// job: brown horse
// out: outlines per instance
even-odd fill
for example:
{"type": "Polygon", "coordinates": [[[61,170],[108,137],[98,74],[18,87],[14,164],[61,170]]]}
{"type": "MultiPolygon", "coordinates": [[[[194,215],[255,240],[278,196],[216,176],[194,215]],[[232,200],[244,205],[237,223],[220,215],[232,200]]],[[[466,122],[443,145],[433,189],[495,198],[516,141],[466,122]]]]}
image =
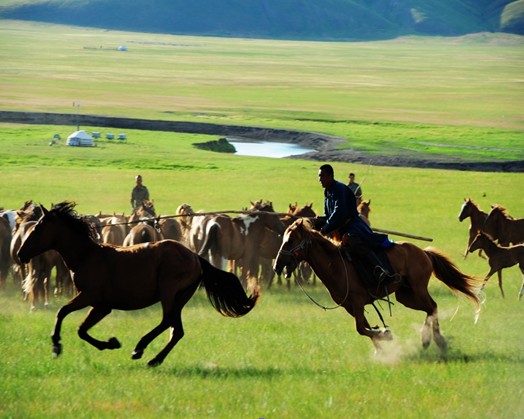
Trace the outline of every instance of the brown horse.
{"type": "Polygon", "coordinates": [[[155,242],[161,240],[161,235],[159,231],[154,227],[144,222],[140,222],[140,223],[133,226],[125,238],[122,246],[132,246],[137,244],[146,243],[150,243],[155,242]]]}
{"type": "MultiPolygon", "coordinates": [[[[458,216],[459,221],[461,222],[469,217],[471,221],[469,231],[468,244],[464,253],[464,258],[467,257],[469,248],[477,233],[479,231],[484,228],[484,224],[488,214],[480,209],[478,205],[470,198],[465,199],[458,216]]],[[[479,251],[479,256],[482,256],[482,250],[479,251]]]]}
{"type": "Polygon", "coordinates": [[[79,337],[99,349],[118,349],[121,345],[115,337],[102,342],[89,335],[88,331],[114,309],[123,310],[136,310],[161,302],[163,316],[160,324],[141,338],[131,355],[133,359],[141,358],[145,349],[156,337],[169,328],[171,329],[170,338],[167,344],[147,365],[155,366],[160,364],[184,334],[181,317],[182,310],[202,282],[214,308],[223,315],[231,317],[243,316],[252,310],[258,299],[258,289],[249,298],[245,293],[237,277],[230,273],[219,270],[176,241],[168,240],[125,248],[99,244],[93,240],[92,230],[74,211],[74,203],[63,202],[55,206],[49,211],[42,207],[44,214],[31,233],[24,241],[18,253],[20,260],[24,262],[49,249],[56,249],[62,256],[66,264],[74,274],[74,281],[78,294],[58,311],[52,336],[53,350],[57,357],[62,351],[60,332],[63,319],[70,313],[91,306],[86,318],[78,329],[79,337]]]}
{"type": "Polygon", "coordinates": [[[372,304],[374,300],[383,298],[394,292],[398,301],[409,308],[426,312],[426,318],[421,332],[423,348],[430,344],[432,332],[433,338],[444,355],[447,344],[439,329],[437,304],[428,292],[428,283],[432,273],[454,291],[462,293],[479,307],[479,300],[476,291],[480,281],[459,271],[457,267],[444,255],[432,248],[421,249],[411,243],[399,242],[386,252],[395,273],[393,280],[378,288],[372,295],[358,277],[352,263],[343,255],[344,251],[340,247],[311,228],[311,224],[302,218],[286,229],[283,242],[274,266],[275,271],[289,276],[301,260],[306,260],[327,288],[333,300],[355,318],[357,331],[361,334],[370,338],[375,346],[376,350],[380,349],[379,341],[392,339],[388,329],[380,330],[370,327],[365,315],[365,305],[372,304]]]}
{"type": "Polygon", "coordinates": [[[360,216],[368,226],[372,226],[369,220],[369,215],[371,211],[370,205],[371,201],[370,199],[368,200],[363,200],[358,204],[357,209],[360,214],[360,216]]]}
{"type": "Polygon", "coordinates": [[[205,239],[199,252],[202,256],[209,252],[215,257],[219,256],[229,261],[231,267],[240,264],[242,270],[241,279],[244,286],[248,286],[248,281],[258,281],[258,275],[260,267],[260,244],[268,228],[277,235],[284,233],[284,227],[278,216],[266,210],[258,210],[257,214],[245,214],[233,218],[226,215],[222,215],[212,218],[206,228],[205,239]]]}
{"type": "Polygon", "coordinates": [[[492,275],[497,272],[498,276],[498,282],[502,297],[505,297],[502,284],[502,269],[514,266],[514,265],[518,264],[522,274],[523,280],[518,297],[520,300],[524,292],[524,244],[520,244],[508,247],[501,246],[493,242],[488,235],[482,232],[479,232],[469,247],[469,251],[472,252],[478,249],[483,249],[488,258],[488,262],[490,266],[490,270],[485,278],[484,286],[492,275]]]}
{"type": "Polygon", "coordinates": [[[509,215],[508,210],[500,205],[493,206],[484,223],[482,230],[486,232],[502,246],[507,246],[510,244],[524,243],[524,218],[516,219],[509,215]]]}

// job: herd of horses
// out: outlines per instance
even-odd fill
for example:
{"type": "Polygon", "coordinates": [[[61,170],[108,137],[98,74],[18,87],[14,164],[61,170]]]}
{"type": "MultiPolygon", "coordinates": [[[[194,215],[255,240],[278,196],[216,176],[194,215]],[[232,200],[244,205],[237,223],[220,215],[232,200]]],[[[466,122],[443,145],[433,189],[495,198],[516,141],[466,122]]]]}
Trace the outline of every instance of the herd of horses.
{"type": "Polygon", "coordinates": [[[498,277],[498,283],[502,297],[505,296],[502,283],[502,269],[518,265],[522,273],[522,284],[518,296],[520,300],[524,292],[524,219],[517,219],[508,214],[507,209],[500,205],[493,205],[489,213],[483,212],[471,198],[465,199],[458,216],[460,222],[470,217],[471,223],[469,229],[468,245],[463,257],[478,250],[482,258],[482,252],[486,253],[490,269],[484,280],[484,286],[491,276],[497,273],[498,277]]]}
{"type": "MultiPolygon", "coordinates": [[[[292,274],[301,281],[318,279],[325,285],[336,304],[355,318],[358,333],[371,339],[377,351],[381,348],[380,341],[392,339],[389,328],[369,325],[364,307],[379,300],[389,301],[389,294],[395,294],[396,300],[409,308],[425,312],[426,316],[421,333],[423,347],[427,347],[433,339],[445,357],[447,342],[440,332],[437,304],[428,291],[428,283],[432,273],[454,292],[468,298],[480,312],[479,290],[496,271],[499,275],[499,285],[503,296],[501,270],[518,263],[524,275],[524,243],[524,220],[513,219],[502,206],[494,206],[489,214],[484,214],[472,200],[468,198],[462,207],[458,220],[471,218],[470,237],[465,255],[481,248],[489,259],[490,271],[484,280],[465,274],[443,253],[432,247],[422,249],[411,243],[399,241],[386,253],[394,273],[373,289],[360,278],[355,267],[354,255],[348,254],[340,243],[323,236],[312,228],[311,219],[316,216],[311,204],[303,207],[290,204],[287,213],[276,213],[271,202],[261,200],[240,211],[215,212],[194,211],[188,203],[180,205],[173,216],[157,215],[152,202],[146,201],[130,215],[78,215],[71,202],[61,202],[49,210],[28,200],[19,210],[3,211],[0,219],[0,285],[4,285],[11,270],[35,308],[39,298],[48,306],[52,269],[56,270],[56,292],[74,296],[58,311],[52,337],[54,355],[62,353],[60,330],[64,317],[74,311],[90,306],[90,310],[78,330],[79,337],[101,350],[120,348],[117,338],[100,341],[87,332],[113,310],[137,310],[158,302],[162,304],[162,320],[156,327],[141,338],[132,354],[132,359],[139,359],[150,342],[167,329],[171,330],[169,342],[148,364],[152,366],[160,364],[184,334],[180,311],[202,284],[213,307],[227,317],[240,317],[250,312],[257,303],[261,286],[271,286],[275,274],[284,276],[289,286],[292,274]]],[[[360,215],[369,223],[370,201],[362,201],[359,206],[360,215]]]]}

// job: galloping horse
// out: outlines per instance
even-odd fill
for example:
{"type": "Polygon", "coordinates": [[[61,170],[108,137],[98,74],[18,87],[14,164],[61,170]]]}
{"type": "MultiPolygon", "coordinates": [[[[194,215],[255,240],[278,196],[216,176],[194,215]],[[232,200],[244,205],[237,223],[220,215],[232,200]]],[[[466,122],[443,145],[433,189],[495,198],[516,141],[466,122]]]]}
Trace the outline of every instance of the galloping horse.
{"type": "Polygon", "coordinates": [[[472,252],[478,249],[484,250],[488,258],[488,262],[490,266],[490,270],[485,278],[483,287],[494,273],[498,273],[498,282],[502,297],[505,297],[502,284],[502,269],[514,266],[514,265],[518,264],[523,276],[523,281],[520,289],[518,298],[520,300],[524,292],[524,244],[520,244],[508,247],[505,247],[498,245],[492,241],[488,235],[482,232],[479,232],[471,244],[468,250],[472,252]]]}
{"type": "MultiPolygon", "coordinates": [[[[469,248],[477,233],[479,231],[484,227],[484,224],[488,214],[480,209],[477,204],[473,202],[474,201],[469,198],[463,200],[465,201],[462,205],[460,212],[457,219],[461,222],[469,217],[471,219],[471,223],[469,229],[469,233],[468,244],[464,253],[464,258],[467,257],[469,248]]],[[[482,256],[482,250],[479,251],[479,256],[482,256]]]]}
{"type": "Polygon", "coordinates": [[[127,310],[141,309],[161,301],[163,316],[160,324],[141,338],[133,351],[132,358],[139,359],[150,342],[167,329],[171,328],[170,338],[167,344],[147,365],[155,366],[160,364],[184,334],[181,317],[182,309],[202,282],[206,289],[210,302],[217,311],[226,316],[233,317],[243,316],[252,310],[258,299],[258,289],[249,298],[245,293],[237,277],[230,273],[219,270],[176,241],[167,240],[124,248],[96,243],[93,239],[92,230],[74,211],[74,203],[63,202],[48,210],[42,207],[44,214],[20,248],[18,255],[23,262],[49,249],[55,249],[60,253],[69,269],[74,272],[74,282],[79,293],[58,311],[52,337],[54,355],[59,356],[62,350],[60,331],[63,319],[70,313],[91,306],[86,318],[78,329],[78,336],[100,350],[121,348],[119,341],[113,337],[106,341],[97,340],[88,334],[88,330],[110,313],[112,309],[127,310]]]}
{"type": "Polygon", "coordinates": [[[498,240],[499,244],[503,246],[507,246],[510,244],[524,243],[524,218],[516,219],[509,215],[506,209],[500,205],[493,206],[484,223],[483,231],[486,231],[493,239],[498,240]]]}
{"type": "Polygon", "coordinates": [[[452,290],[463,294],[479,308],[479,299],[476,292],[481,282],[477,279],[463,273],[445,256],[433,248],[421,249],[411,243],[399,242],[386,252],[395,273],[394,279],[379,288],[371,294],[358,277],[353,265],[344,255],[340,247],[311,228],[311,223],[300,218],[287,228],[282,245],[273,268],[279,274],[284,272],[287,278],[302,260],[306,260],[327,288],[333,300],[355,318],[358,333],[371,338],[376,350],[380,350],[380,340],[391,340],[391,334],[388,329],[380,330],[370,327],[364,313],[365,306],[394,292],[398,301],[409,308],[424,311],[427,315],[421,333],[423,348],[429,346],[432,336],[444,356],[447,346],[446,341],[440,332],[437,305],[428,291],[428,283],[432,273],[452,290]]]}

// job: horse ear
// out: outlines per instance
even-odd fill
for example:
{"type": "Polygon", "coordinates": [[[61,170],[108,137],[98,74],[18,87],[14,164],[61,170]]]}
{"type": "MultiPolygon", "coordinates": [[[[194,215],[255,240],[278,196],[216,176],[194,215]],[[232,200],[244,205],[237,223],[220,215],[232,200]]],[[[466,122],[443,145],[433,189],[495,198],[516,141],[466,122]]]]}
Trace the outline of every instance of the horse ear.
{"type": "Polygon", "coordinates": [[[46,216],[50,213],[49,212],[43,205],[40,205],[41,208],[44,215],[45,216],[46,216]]]}

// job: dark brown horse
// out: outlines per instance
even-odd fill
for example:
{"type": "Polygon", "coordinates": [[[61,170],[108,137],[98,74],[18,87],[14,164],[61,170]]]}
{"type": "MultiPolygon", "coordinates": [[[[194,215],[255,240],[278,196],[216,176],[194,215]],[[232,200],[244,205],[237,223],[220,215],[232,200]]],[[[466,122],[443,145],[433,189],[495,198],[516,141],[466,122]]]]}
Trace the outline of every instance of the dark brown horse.
{"type": "Polygon", "coordinates": [[[522,274],[523,281],[519,293],[518,297],[520,300],[524,292],[524,244],[520,244],[508,247],[501,246],[492,241],[488,235],[482,232],[479,232],[469,247],[469,251],[472,252],[478,249],[483,249],[488,258],[488,262],[490,266],[490,270],[486,276],[484,286],[494,273],[498,273],[498,282],[502,297],[505,297],[502,284],[502,269],[514,266],[514,265],[518,264],[522,274]]]}
{"type": "Polygon", "coordinates": [[[482,230],[486,232],[502,246],[507,246],[510,244],[518,244],[524,242],[524,218],[516,219],[509,215],[508,210],[500,205],[493,206],[484,223],[482,230]]]}
{"type": "MultiPolygon", "coordinates": [[[[484,224],[488,214],[480,209],[478,205],[470,198],[465,199],[458,216],[459,221],[461,222],[467,218],[470,218],[471,223],[470,224],[469,231],[468,244],[464,253],[464,258],[467,257],[469,248],[477,233],[484,228],[484,224]]],[[[479,251],[479,256],[482,256],[482,250],[479,251]]]]}
{"type": "Polygon", "coordinates": [[[92,307],[78,330],[79,337],[100,350],[120,348],[120,342],[114,337],[106,341],[100,341],[89,335],[88,331],[114,309],[123,310],[135,310],[144,308],[158,302],[162,305],[163,316],[160,324],[140,339],[132,354],[132,359],[139,359],[150,342],[167,329],[171,329],[170,338],[167,344],[147,365],[155,366],[160,364],[184,334],[181,317],[181,310],[202,283],[214,308],[225,316],[238,317],[249,313],[258,301],[258,289],[249,298],[245,293],[237,277],[230,273],[219,270],[176,241],[167,240],[124,248],[100,244],[94,241],[91,228],[74,212],[74,203],[64,202],[55,206],[49,211],[42,207],[44,214],[32,232],[24,241],[18,253],[20,260],[26,262],[34,256],[50,249],[56,249],[62,256],[67,266],[74,274],[74,281],[78,294],[58,311],[52,337],[54,355],[59,356],[62,350],[60,332],[63,319],[70,313],[88,307],[92,307]]]}
{"type": "Polygon", "coordinates": [[[446,350],[446,341],[440,332],[437,305],[428,291],[428,283],[432,273],[452,290],[463,294],[479,307],[479,299],[476,293],[481,281],[463,273],[444,255],[432,248],[421,249],[411,243],[399,242],[386,252],[395,274],[394,279],[371,294],[357,275],[353,265],[346,257],[340,247],[313,230],[309,222],[299,219],[288,228],[274,266],[275,271],[289,276],[301,260],[306,260],[327,288],[335,302],[346,309],[350,315],[355,317],[357,330],[361,335],[368,336],[374,344],[376,349],[380,349],[379,341],[392,339],[388,329],[380,330],[370,327],[365,315],[365,306],[394,292],[397,300],[408,308],[425,311],[426,317],[421,333],[423,346],[427,347],[430,343],[432,335],[443,355],[446,350]]]}

